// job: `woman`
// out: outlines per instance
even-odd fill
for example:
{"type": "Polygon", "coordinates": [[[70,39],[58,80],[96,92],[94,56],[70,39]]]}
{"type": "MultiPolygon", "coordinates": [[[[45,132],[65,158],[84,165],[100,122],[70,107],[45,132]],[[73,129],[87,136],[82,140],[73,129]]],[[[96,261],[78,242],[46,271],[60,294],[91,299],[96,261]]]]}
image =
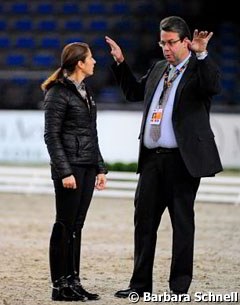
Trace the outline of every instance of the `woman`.
{"type": "Polygon", "coordinates": [[[79,278],[81,233],[95,186],[99,190],[105,189],[106,179],[105,175],[107,171],[99,149],[96,125],[96,105],[84,83],[85,78],[92,75],[95,63],[88,45],[84,43],[75,42],[64,46],[61,57],[61,67],[46,80],[41,87],[45,93],[44,105],[45,109],[45,130],[44,137],[51,160],[51,172],[55,190],[56,212],[56,219],[50,239],[50,269],[53,286],[52,295],[52,300],[59,301],[75,301],[98,300],[100,295],[87,292],[82,286],[79,278]]]}

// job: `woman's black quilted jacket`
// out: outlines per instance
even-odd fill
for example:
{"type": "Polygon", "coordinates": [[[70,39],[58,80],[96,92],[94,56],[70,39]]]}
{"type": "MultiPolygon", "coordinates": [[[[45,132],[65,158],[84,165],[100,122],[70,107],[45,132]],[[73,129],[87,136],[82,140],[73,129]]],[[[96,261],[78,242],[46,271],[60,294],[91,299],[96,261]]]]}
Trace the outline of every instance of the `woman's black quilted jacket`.
{"type": "Polygon", "coordinates": [[[46,91],[44,100],[45,118],[45,123],[44,138],[50,157],[52,166],[59,178],[63,178],[72,174],[72,170],[71,165],[94,165],[97,169],[97,173],[108,173],[99,149],[96,125],[96,107],[95,103],[87,90],[88,102],[82,98],[74,84],[69,80],[64,78],[57,81],[46,91]]]}

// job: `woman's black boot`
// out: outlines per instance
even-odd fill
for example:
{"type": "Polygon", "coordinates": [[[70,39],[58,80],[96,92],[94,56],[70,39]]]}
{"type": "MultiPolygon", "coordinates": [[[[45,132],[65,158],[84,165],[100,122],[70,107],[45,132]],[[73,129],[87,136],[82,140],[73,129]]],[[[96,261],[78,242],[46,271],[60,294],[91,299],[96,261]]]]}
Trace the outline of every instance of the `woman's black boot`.
{"type": "Polygon", "coordinates": [[[85,290],[82,286],[79,278],[78,277],[74,277],[74,278],[69,279],[69,285],[75,293],[76,293],[83,296],[88,300],[99,300],[100,298],[100,296],[99,295],[95,293],[91,293],[85,290]]]}
{"type": "Polygon", "coordinates": [[[86,301],[87,299],[85,296],[76,291],[69,285],[68,281],[64,278],[60,278],[60,279],[54,282],[52,288],[52,300],[55,301],[86,301]]]}

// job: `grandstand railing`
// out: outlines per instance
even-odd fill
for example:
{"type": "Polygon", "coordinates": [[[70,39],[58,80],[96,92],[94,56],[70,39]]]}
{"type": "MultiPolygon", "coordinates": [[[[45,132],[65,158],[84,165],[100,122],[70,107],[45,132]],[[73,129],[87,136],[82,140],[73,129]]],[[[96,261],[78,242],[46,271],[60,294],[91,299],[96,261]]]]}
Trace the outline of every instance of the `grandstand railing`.
{"type": "MultiPolygon", "coordinates": [[[[49,168],[45,167],[44,168],[40,167],[0,166],[0,192],[11,193],[36,194],[54,194],[53,186],[49,168]]],[[[229,203],[236,204],[240,204],[240,177],[235,176],[217,175],[219,176],[208,178],[202,178],[196,199],[197,202],[229,203]]],[[[94,191],[94,197],[101,197],[134,199],[135,190],[137,185],[138,175],[134,173],[126,172],[109,172],[107,176],[108,183],[106,189],[102,191],[94,191]]]]}

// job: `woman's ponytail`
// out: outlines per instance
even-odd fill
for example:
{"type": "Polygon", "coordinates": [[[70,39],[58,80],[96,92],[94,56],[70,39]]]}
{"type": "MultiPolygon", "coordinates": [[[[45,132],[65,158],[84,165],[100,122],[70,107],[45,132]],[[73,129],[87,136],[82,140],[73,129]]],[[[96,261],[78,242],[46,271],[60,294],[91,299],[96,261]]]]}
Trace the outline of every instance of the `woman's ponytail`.
{"type": "Polygon", "coordinates": [[[44,91],[48,89],[49,89],[49,88],[53,82],[54,82],[59,79],[63,77],[63,70],[65,70],[61,67],[59,68],[44,81],[41,85],[41,89],[44,91]]]}

